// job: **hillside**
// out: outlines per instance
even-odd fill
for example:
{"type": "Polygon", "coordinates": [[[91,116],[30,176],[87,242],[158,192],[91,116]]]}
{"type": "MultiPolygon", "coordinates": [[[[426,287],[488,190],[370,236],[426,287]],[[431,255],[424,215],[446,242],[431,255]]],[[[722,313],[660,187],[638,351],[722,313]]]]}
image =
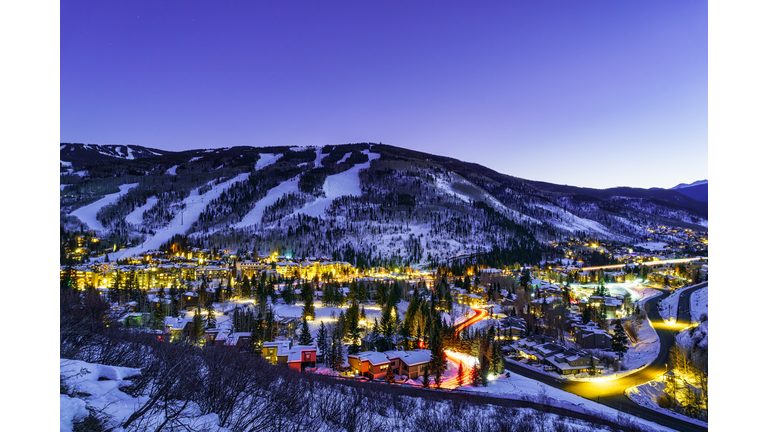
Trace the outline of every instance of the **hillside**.
{"type": "Polygon", "coordinates": [[[397,265],[429,264],[459,255],[488,251],[494,246],[524,262],[537,262],[547,250],[547,242],[576,237],[632,242],[646,238],[648,228],[661,224],[707,231],[707,205],[673,190],[624,188],[598,190],[531,181],[506,175],[476,164],[387,145],[367,143],[305,147],[239,147],[172,152],[135,146],[103,146],[61,143],[61,220],[63,228],[97,232],[116,246],[112,259],[155,249],[183,235],[208,247],[239,249],[266,253],[276,250],[298,257],[326,256],[366,265],[387,263],[397,265]]]}

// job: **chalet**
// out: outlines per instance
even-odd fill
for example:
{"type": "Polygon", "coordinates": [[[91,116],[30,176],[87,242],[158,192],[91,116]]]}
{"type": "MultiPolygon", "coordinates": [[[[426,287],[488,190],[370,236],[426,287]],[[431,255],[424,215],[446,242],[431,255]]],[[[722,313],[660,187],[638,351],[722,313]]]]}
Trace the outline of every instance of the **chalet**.
{"type": "Polygon", "coordinates": [[[347,357],[349,364],[355,374],[364,376],[373,379],[381,379],[386,378],[387,370],[390,366],[390,359],[383,353],[372,351],[368,351],[355,354],[349,354],[347,357]]]}
{"type": "Polygon", "coordinates": [[[408,376],[411,379],[415,379],[422,375],[425,367],[430,362],[432,358],[430,350],[421,349],[410,351],[386,351],[383,353],[390,361],[390,366],[395,374],[408,376]]]}
{"type": "Polygon", "coordinates": [[[552,356],[546,358],[547,363],[551,364],[559,374],[567,375],[568,374],[575,374],[589,371],[594,366],[595,370],[600,371],[604,368],[600,364],[599,359],[595,358],[583,351],[565,350],[552,356]]]}
{"type": "Polygon", "coordinates": [[[307,368],[315,368],[316,364],[317,348],[313,346],[305,345],[293,345],[293,341],[282,341],[264,342],[262,346],[262,356],[273,364],[285,364],[294,369],[303,371],[307,368]]]}

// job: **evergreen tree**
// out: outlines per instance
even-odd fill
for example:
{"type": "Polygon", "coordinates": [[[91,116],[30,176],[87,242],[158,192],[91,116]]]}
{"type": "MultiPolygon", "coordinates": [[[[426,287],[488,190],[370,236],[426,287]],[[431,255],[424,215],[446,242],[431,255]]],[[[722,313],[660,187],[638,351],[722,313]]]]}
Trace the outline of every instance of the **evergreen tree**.
{"type": "Polygon", "coordinates": [[[316,338],[318,353],[324,364],[328,365],[327,361],[328,357],[328,351],[329,347],[327,330],[323,322],[322,322],[316,338]]]}
{"type": "Polygon", "coordinates": [[[209,304],[207,308],[206,327],[206,329],[215,329],[217,325],[217,321],[215,317],[215,311],[212,304],[209,304]]]}
{"type": "Polygon", "coordinates": [[[429,374],[429,363],[428,363],[424,365],[423,376],[423,387],[428,388],[430,383],[429,374]]]}
{"type": "Polygon", "coordinates": [[[351,343],[348,349],[348,353],[355,354],[359,352],[360,348],[359,341],[360,337],[359,318],[359,309],[357,301],[353,301],[352,306],[349,307],[347,311],[346,322],[346,326],[351,343]]]}
{"type": "Polygon", "coordinates": [[[299,338],[299,345],[309,345],[312,343],[312,339],[309,328],[307,319],[305,317],[302,322],[302,327],[301,332],[299,338]]]}
{"type": "MultiPolygon", "coordinates": [[[[447,365],[447,360],[443,344],[443,337],[439,326],[435,325],[431,333],[430,342],[431,355],[432,359],[430,363],[430,368],[435,376],[435,383],[439,388],[440,386],[442,374],[445,370],[447,365]]],[[[441,321],[436,321],[434,322],[438,323],[441,321]]]]}
{"type": "Polygon", "coordinates": [[[464,377],[465,371],[464,366],[464,362],[462,361],[463,362],[459,362],[459,367],[457,377],[457,386],[460,387],[464,385],[464,377]]]}
{"type": "Polygon", "coordinates": [[[163,312],[161,304],[157,304],[154,309],[152,315],[152,328],[155,330],[163,330],[165,324],[164,323],[165,315],[163,312]]]}
{"type": "Polygon", "coordinates": [[[624,354],[628,351],[628,346],[629,342],[625,331],[620,321],[618,321],[615,327],[612,343],[612,347],[613,351],[618,353],[620,361],[622,359],[624,354]]]}
{"type": "Polygon", "coordinates": [[[470,384],[474,387],[478,387],[480,384],[480,370],[477,364],[473,365],[473,366],[470,378],[470,384]]]}
{"type": "Polygon", "coordinates": [[[191,333],[189,336],[193,344],[198,345],[200,344],[203,337],[205,329],[204,328],[203,318],[199,307],[195,312],[193,319],[191,333]]]}
{"type": "Polygon", "coordinates": [[[302,311],[302,315],[305,319],[310,318],[314,320],[316,314],[314,305],[313,301],[309,300],[306,300],[302,311]]]}

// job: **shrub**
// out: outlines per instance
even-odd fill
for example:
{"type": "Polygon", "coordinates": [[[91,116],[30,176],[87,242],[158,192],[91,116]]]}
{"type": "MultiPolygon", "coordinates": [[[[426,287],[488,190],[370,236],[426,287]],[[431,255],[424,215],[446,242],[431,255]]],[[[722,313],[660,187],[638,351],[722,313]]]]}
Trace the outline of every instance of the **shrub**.
{"type": "Polygon", "coordinates": [[[669,394],[665,393],[658,397],[657,402],[660,408],[671,408],[674,400],[669,394]]]}

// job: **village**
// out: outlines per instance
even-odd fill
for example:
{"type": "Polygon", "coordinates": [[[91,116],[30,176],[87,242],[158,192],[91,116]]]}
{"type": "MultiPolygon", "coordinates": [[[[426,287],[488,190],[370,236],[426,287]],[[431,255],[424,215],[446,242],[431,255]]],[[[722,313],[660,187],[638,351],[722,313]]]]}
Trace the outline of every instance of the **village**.
{"type": "MultiPolygon", "coordinates": [[[[264,256],[194,248],[182,251],[155,251],[109,263],[107,255],[84,263],[88,244],[96,244],[98,239],[79,237],[69,256],[80,259],[81,264],[61,266],[61,282],[81,290],[96,289],[113,303],[115,312],[127,328],[155,333],[160,340],[226,347],[262,356],[275,364],[284,364],[297,370],[426,386],[457,387],[473,382],[473,369],[482,366],[480,351],[501,351],[505,361],[565,379],[586,379],[621,374],[642,366],[650,354],[635,352],[652,333],[643,323],[643,303],[656,289],[672,290],[708,279],[706,259],[677,257],[681,250],[661,247],[643,254],[595,241],[574,240],[562,245],[567,258],[532,266],[513,265],[499,270],[468,265],[457,275],[449,268],[431,270],[405,269],[356,269],[352,264],[323,258],[298,260],[275,252],[264,256]],[[442,370],[430,381],[436,369],[428,327],[433,319],[447,329],[442,370]],[[586,267],[576,257],[585,250],[606,252],[610,246],[621,264],[586,267]],[[466,343],[479,335],[490,340],[484,347],[466,343]],[[415,302],[422,305],[417,318],[407,317],[415,302]],[[328,342],[333,332],[339,333],[337,346],[328,342]],[[356,323],[347,322],[353,307],[356,323]]],[[[505,368],[496,354],[492,365],[481,372],[483,382],[505,368]]],[[[701,238],[691,235],[692,245],[701,244],[701,238]]]]}

